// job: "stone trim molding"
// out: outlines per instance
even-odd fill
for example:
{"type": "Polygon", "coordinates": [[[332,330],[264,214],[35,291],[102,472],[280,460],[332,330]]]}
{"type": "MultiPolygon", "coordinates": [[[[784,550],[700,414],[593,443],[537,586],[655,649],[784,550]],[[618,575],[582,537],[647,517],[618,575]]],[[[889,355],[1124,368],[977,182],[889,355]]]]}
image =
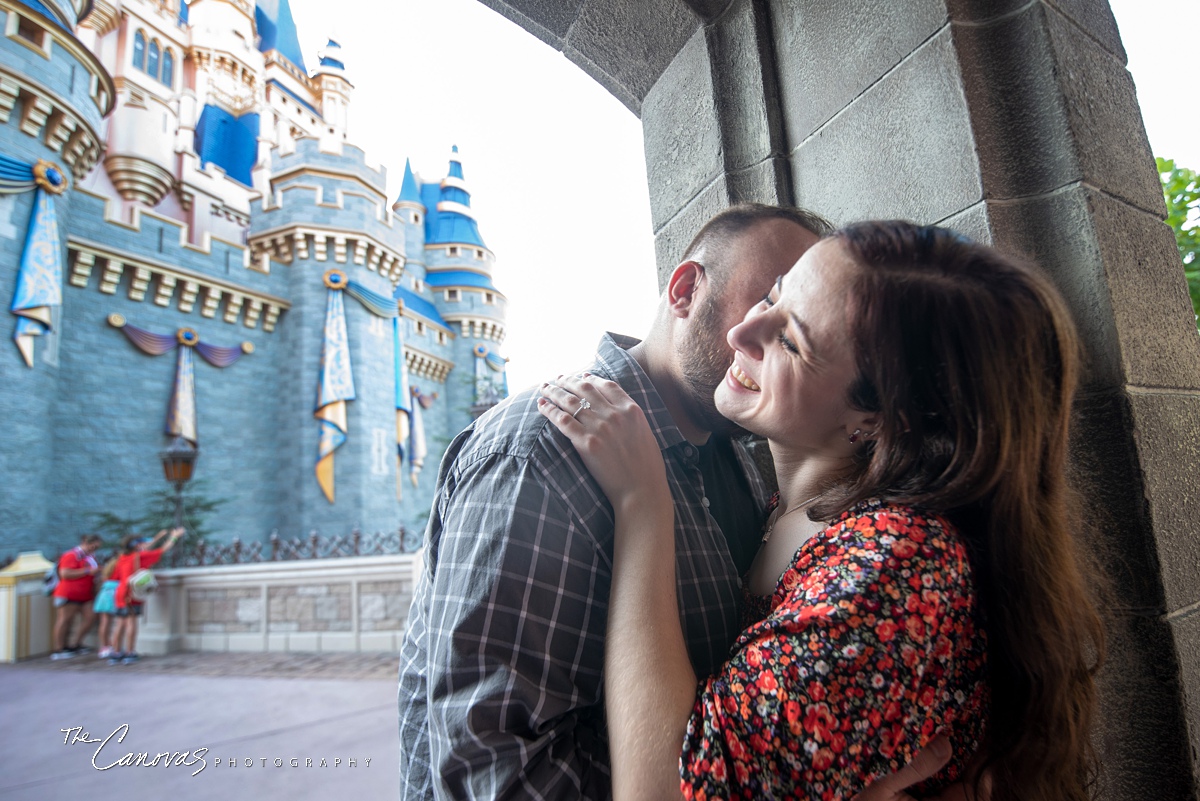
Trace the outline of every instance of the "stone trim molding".
{"type": "Polygon", "coordinates": [[[131,276],[128,294],[130,301],[143,302],[153,284],[152,300],[157,306],[168,307],[177,296],[177,309],[184,314],[191,313],[199,299],[201,316],[214,319],[223,301],[224,308],[221,318],[225,323],[236,324],[240,318],[245,327],[255,329],[261,319],[264,332],[273,332],[279,317],[291,304],[286,300],[181,268],[149,261],[108,249],[100,245],[75,238],[68,238],[69,284],[85,289],[92,273],[98,269],[100,274],[99,291],[105,294],[115,294],[122,275],[127,273],[131,276]]]}
{"type": "MultiPolygon", "coordinates": [[[[21,115],[18,123],[21,131],[28,135],[42,139],[47,147],[59,154],[76,181],[82,180],[95,166],[101,155],[102,147],[96,131],[74,112],[70,104],[57,95],[21,73],[10,71],[5,65],[0,65],[0,123],[7,123],[18,100],[22,101],[21,115]]],[[[0,9],[5,4],[0,0],[0,9]]]]}
{"type": "Polygon", "coordinates": [[[296,224],[254,233],[248,240],[252,262],[258,264],[263,271],[269,272],[269,261],[273,260],[284,264],[291,264],[294,259],[328,261],[331,254],[336,263],[353,263],[385,276],[395,285],[400,281],[405,265],[405,257],[374,238],[359,232],[348,232],[343,229],[329,229],[310,225],[296,224]]]}
{"type": "Polygon", "coordinates": [[[416,376],[433,380],[439,383],[444,383],[449,373],[454,368],[454,363],[404,344],[403,348],[405,362],[411,376],[416,376]]]}
{"type": "Polygon", "coordinates": [[[80,22],[80,27],[92,29],[96,32],[97,37],[101,37],[116,29],[120,22],[120,13],[114,5],[106,0],[94,0],[91,12],[80,22]]]}
{"type": "Polygon", "coordinates": [[[501,343],[505,340],[506,328],[502,321],[488,318],[448,314],[443,316],[447,322],[458,323],[461,329],[461,333],[464,338],[479,339],[479,338],[488,339],[501,343]]]}
{"type": "Polygon", "coordinates": [[[103,160],[105,168],[121,196],[127,200],[141,202],[151,207],[155,206],[174,185],[175,180],[171,173],[150,161],[128,156],[110,155],[103,160]]]}

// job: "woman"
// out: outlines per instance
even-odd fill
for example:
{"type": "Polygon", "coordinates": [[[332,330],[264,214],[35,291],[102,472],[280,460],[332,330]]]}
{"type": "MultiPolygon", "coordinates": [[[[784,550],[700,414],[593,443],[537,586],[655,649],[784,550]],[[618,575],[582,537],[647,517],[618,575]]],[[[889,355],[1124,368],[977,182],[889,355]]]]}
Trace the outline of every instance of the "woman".
{"type": "Polygon", "coordinates": [[[166,552],[170,550],[184,533],[184,528],[174,528],[169,532],[165,529],[159,531],[153,540],[133,534],[127,535],[122,541],[121,553],[109,579],[119,582],[115,593],[116,620],[111,641],[112,651],[108,664],[113,665],[135,663],[141,658],[135,649],[138,633],[138,619],[142,614],[144,603],[133,598],[129,586],[129,579],[140,570],[152,568],[166,552]],[[165,537],[166,541],[162,548],[153,547],[165,537]]]}
{"type": "Polygon", "coordinates": [[[1096,696],[1092,678],[1103,650],[1103,632],[1073,549],[1065,472],[1068,426],[1078,362],[1076,338],[1062,299],[1044,277],[948,230],[891,222],[850,225],[813,247],[728,336],[735,358],[715,398],[722,415],[769,440],[781,493],[744,586],[765,617],[745,630],[723,670],[697,684],[683,646],[673,579],[673,514],[661,457],[640,411],[614,383],[586,376],[545,388],[540,410],[573,442],[613,505],[616,526],[605,682],[615,798],[728,797],[848,798],[904,763],[941,731],[954,742],[954,757],[926,790],[961,779],[977,789],[985,774],[993,780],[992,799],[1073,801],[1086,798],[1093,762],[1087,734],[1096,696]]]}

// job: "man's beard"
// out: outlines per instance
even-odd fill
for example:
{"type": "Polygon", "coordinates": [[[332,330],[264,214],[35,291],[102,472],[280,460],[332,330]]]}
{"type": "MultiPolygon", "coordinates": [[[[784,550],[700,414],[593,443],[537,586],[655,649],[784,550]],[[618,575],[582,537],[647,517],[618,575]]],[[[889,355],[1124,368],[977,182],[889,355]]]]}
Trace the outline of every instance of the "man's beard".
{"type": "Polygon", "coordinates": [[[714,434],[729,436],[741,436],[749,433],[718,413],[714,396],[716,388],[722,381],[732,361],[732,356],[725,339],[726,332],[713,330],[720,326],[715,303],[708,300],[698,311],[691,329],[691,335],[680,352],[680,369],[683,382],[698,422],[714,434]]]}

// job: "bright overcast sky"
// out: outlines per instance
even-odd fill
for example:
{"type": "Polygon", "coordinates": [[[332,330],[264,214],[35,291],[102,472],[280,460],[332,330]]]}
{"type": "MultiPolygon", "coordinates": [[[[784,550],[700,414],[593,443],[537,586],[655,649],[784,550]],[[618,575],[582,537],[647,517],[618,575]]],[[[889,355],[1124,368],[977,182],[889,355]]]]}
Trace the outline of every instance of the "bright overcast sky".
{"type": "MultiPolygon", "coordinates": [[[[504,347],[513,391],[585,364],[604,329],[641,336],[658,301],[640,122],[624,106],[560,54],[475,0],[290,0],[309,67],[316,65],[315,51],[331,36],[340,42],[354,92],[350,115],[350,138],[389,171],[389,195],[397,194],[406,156],[426,181],[444,177],[450,145],[458,144],[483,239],[496,254],[495,284],[508,298],[508,335],[504,347]]],[[[1154,153],[1200,169],[1200,104],[1188,100],[1178,70],[1188,62],[1185,32],[1200,30],[1200,0],[1113,0],[1154,153]]]]}

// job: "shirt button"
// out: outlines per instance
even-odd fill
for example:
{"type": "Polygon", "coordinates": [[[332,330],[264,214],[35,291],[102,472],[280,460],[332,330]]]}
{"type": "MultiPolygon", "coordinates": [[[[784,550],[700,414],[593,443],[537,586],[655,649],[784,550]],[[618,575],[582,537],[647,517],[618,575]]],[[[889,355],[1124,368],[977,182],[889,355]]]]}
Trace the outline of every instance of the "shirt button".
{"type": "Polygon", "coordinates": [[[695,451],[694,446],[688,445],[684,449],[684,453],[686,457],[691,458],[695,455],[695,451]]]}
{"type": "Polygon", "coordinates": [[[702,500],[702,504],[706,509],[710,507],[710,502],[708,498],[703,496],[702,500]]]}

